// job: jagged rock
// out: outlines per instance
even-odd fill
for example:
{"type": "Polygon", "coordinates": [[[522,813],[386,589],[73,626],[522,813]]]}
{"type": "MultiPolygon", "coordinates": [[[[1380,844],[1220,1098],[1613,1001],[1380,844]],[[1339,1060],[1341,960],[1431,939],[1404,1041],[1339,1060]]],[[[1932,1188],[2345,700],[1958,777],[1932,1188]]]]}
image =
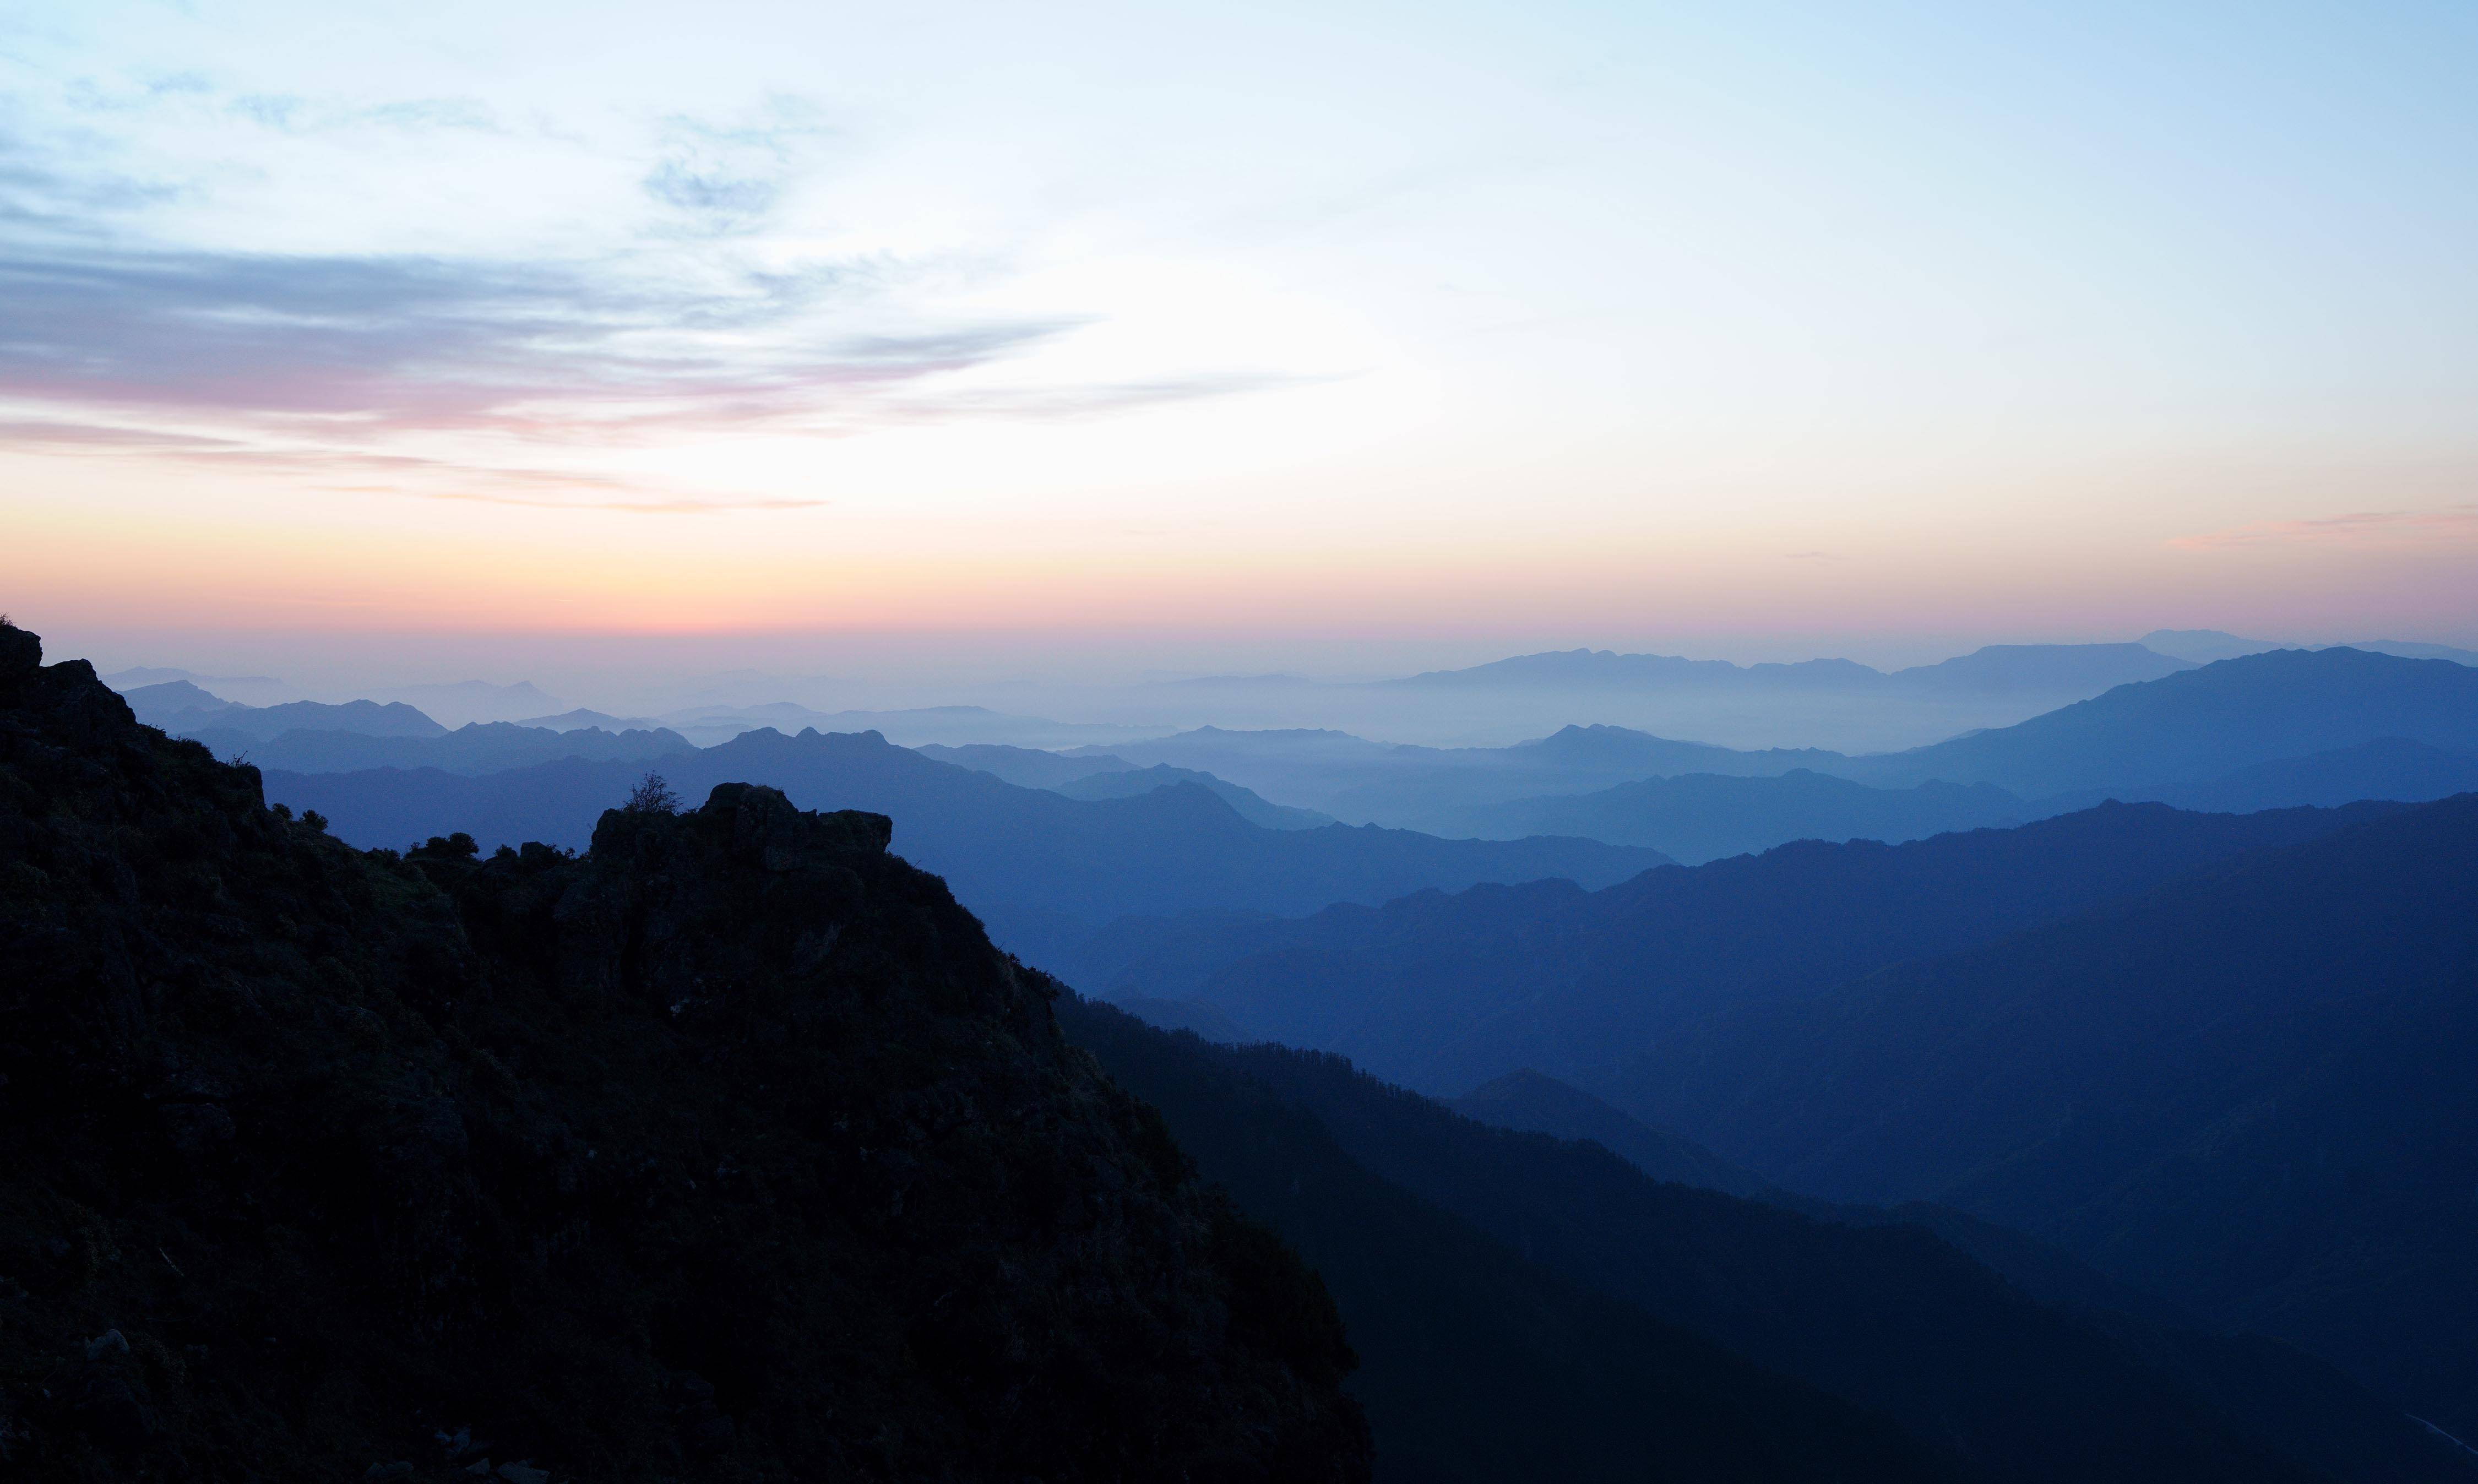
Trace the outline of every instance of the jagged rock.
{"type": "MultiPolygon", "coordinates": [[[[1159,1120],[1062,1040],[1043,981],[1001,955],[940,882],[891,855],[884,816],[802,813],[772,789],[726,785],[688,813],[607,813],[589,850],[362,852],[265,806],[256,772],[140,726],[81,662],[41,667],[33,637],[0,624],[0,1066],[9,1081],[10,1158],[0,1162],[0,1249],[44,1253],[0,1337],[0,1376],[38,1374],[81,1345],[92,1314],[179,1314],[179,1341],[215,1346],[212,1384],[151,1338],[90,1368],[46,1477],[129,1478],[114,1450],[138,1438],[197,1477],[347,1477],[459,1416],[598,1482],[677,1477],[684,1452],[753,1476],[1344,1483],[1369,1475],[1366,1426],[1339,1385],[1352,1361],[1321,1283],[1283,1250],[1232,1237],[1254,1229],[1197,1178],[1159,1120]],[[695,1373],[710,1391],[667,1390],[664,1378],[695,1373]]],[[[439,1440],[452,1469],[480,1454],[463,1428],[439,1440]]]]}
{"type": "Polygon", "coordinates": [[[154,1419],[129,1381],[113,1373],[88,1374],[78,1383],[72,1397],[70,1411],[79,1430],[102,1446],[118,1451],[136,1446],[155,1431],[154,1419]]]}
{"type": "Polygon", "coordinates": [[[175,1147],[187,1154],[198,1154],[215,1145],[230,1143],[235,1133],[231,1117],[223,1108],[212,1103],[178,1102],[165,1105],[163,1112],[168,1137],[175,1147]]]}
{"type": "Polygon", "coordinates": [[[125,1356],[131,1353],[131,1346],[117,1328],[106,1330],[103,1334],[84,1342],[84,1357],[89,1362],[96,1362],[114,1356],[125,1356]]]}

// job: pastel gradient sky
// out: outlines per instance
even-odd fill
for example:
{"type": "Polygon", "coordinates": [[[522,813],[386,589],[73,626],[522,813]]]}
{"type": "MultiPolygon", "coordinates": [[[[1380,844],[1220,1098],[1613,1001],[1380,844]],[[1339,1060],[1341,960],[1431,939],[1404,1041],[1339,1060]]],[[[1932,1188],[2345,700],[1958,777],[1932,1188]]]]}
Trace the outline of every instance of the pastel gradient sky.
{"type": "Polygon", "coordinates": [[[429,3],[419,7],[34,0],[0,17],[0,608],[98,659],[197,665],[344,648],[522,672],[527,646],[652,635],[832,660],[1280,667],[1338,673],[1580,643],[1749,658],[1821,652],[1907,660],[1993,640],[2126,638],[2162,625],[2478,643],[2478,7],[2434,4],[1334,4],[429,3]]]}

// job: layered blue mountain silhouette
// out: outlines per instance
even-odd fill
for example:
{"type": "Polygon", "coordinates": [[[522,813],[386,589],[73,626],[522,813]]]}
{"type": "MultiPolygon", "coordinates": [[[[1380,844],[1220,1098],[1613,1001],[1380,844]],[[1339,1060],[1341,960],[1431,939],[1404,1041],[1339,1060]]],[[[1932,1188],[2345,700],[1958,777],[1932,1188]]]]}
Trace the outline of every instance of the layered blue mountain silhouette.
{"type": "MultiPolygon", "coordinates": [[[[945,877],[1005,944],[1026,954],[1062,947],[1121,915],[1205,908],[1303,913],[1338,901],[1377,901],[1425,888],[1556,877],[1606,886],[1666,860],[1656,852],[1586,840],[1452,841],[1378,827],[1268,828],[1249,821],[1213,791],[1190,781],[1126,797],[1085,799],[1026,788],[892,745],[877,734],[760,733],[660,761],[671,784],[692,797],[723,781],[758,781],[779,788],[804,808],[868,808],[896,817],[899,850],[945,877]]],[[[465,831],[487,847],[531,840],[573,847],[585,843],[602,811],[620,804],[645,769],[639,762],[569,760],[477,777],[428,768],[335,773],[268,772],[269,797],[322,814],[344,839],[373,845],[465,831]]]]}
{"type": "Polygon", "coordinates": [[[1646,1449],[1673,1456],[1647,1429],[1697,1439],[1745,1426],[1750,1396],[1761,1396],[1779,1447],[1830,1437],[1833,1464],[1801,1468],[1744,1440],[1725,1458],[1695,1461],[1694,1476],[1946,1478],[1958,1480],[2457,1479],[2465,1466],[2448,1445],[2328,1365],[2275,1344],[2226,1335],[2151,1303],[2158,1316],[2090,1306],[2118,1288],[2070,1259],[1951,1213],[1803,1212],[1655,1179],[1600,1144],[1494,1128],[1357,1072],[1345,1061],[1275,1046],[1217,1047],[1072,998],[1061,1002],[1062,1024],[1119,1080],[1155,1106],[1201,1168],[1325,1273],[1363,1360],[1355,1387],[1368,1405],[1381,1462],[1404,1478],[1632,1478],[1646,1449]],[[1918,1455],[1901,1459],[1818,1402],[1892,1421],[1918,1455]],[[1931,1233],[1927,1220],[1987,1251],[1983,1259],[1931,1233]],[[1738,1366],[1750,1360],[1787,1383],[1765,1389],[1738,1366]]]}
{"type": "MultiPolygon", "coordinates": [[[[798,807],[885,814],[899,853],[943,876],[1002,948],[1129,1011],[1058,993],[1059,1022],[1163,1116],[1166,1168],[1187,1157],[1318,1268],[1356,1348],[1383,1478],[1631,1477],[1645,1463],[1710,1478],[2444,1480],[2469,1474],[2446,1434],[2478,1435],[2478,1266],[2470,1263],[2478,1158],[2478,670],[2438,645],[2283,648],[2210,632],[2161,633],[2139,645],[2000,646],[1889,674],[1840,661],[1749,667],[1580,650],[1332,691],[1534,708],[1600,695],[1532,741],[1503,746],[1396,745],[1336,730],[1052,722],[972,707],[830,714],[789,703],[700,707],[661,727],[592,711],[452,729],[403,704],[239,706],[181,674],[131,686],[140,717],[259,766],[267,793],[345,841],[502,874],[558,865],[556,849],[472,861],[503,843],[583,848],[652,767],[692,803],[721,785],[771,784],[798,807]],[[1843,694],[1930,717],[2011,696],[2030,718],[1896,752],[1736,748],[1605,723],[1649,693],[1780,703],[1843,694]],[[758,727],[866,717],[909,728],[910,751],[876,732],[758,727]]],[[[1276,675],[1158,688],[1180,703],[1317,685],[1276,675]]]]}

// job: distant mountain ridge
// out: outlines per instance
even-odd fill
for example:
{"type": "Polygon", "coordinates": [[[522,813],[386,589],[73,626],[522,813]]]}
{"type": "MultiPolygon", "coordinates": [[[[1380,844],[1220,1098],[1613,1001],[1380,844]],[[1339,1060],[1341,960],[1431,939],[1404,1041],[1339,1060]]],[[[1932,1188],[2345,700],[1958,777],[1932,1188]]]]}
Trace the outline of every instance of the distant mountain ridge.
{"type": "Polygon", "coordinates": [[[1919,694],[2012,692],[2094,693],[2116,685],[2158,678],[2193,666],[2137,643],[1987,645],[1963,656],[1888,672],[1839,658],[1741,666],[1726,661],[1582,649],[1519,656],[1461,669],[1425,672],[1389,684],[1418,688],[1631,687],[1888,692],[1919,694]]]}
{"type": "MultiPolygon", "coordinates": [[[[1774,779],[1801,769],[1887,791],[1937,784],[1999,788],[2022,800],[2021,818],[2109,799],[2241,797],[2255,808],[2328,802],[2351,779],[2370,796],[2429,797],[2448,766],[2375,755],[2341,757],[2286,772],[2268,766],[2395,741],[2456,754],[2478,753],[2478,667],[2346,649],[2270,651],[2131,682],[2020,721],[1908,751],[1854,755],[1815,748],[1740,750],[1606,725],[1568,725],[1544,738],[1503,747],[1444,748],[1382,743],[1333,731],[1199,729],[1107,749],[1117,761],[1205,770],[1277,802],[1361,820],[1454,836],[1543,827],[1588,830],[1596,839],[1656,841],[1628,811],[1643,799],[1616,794],[1590,805],[1547,802],[1684,774],[1774,779]]],[[[1786,838],[1893,834],[2005,819],[1992,795],[1959,809],[1951,798],[1896,800],[1824,790],[1811,783],[1741,790],[1743,810],[1776,812],[1771,839],[1757,831],[1685,849],[1746,848],[1786,838]]]]}
{"type": "Polygon", "coordinates": [[[500,722],[476,722],[439,736],[375,736],[356,732],[290,730],[267,740],[211,724],[189,734],[227,760],[243,759],[264,769],[307,773],[333,773],[377,768],[434,768],[466,775],[493,773],[569,758],[651,762],[695,751],[692,743],[670,729],[612,733],[595,727],[557,731],[500,722]]]}
{"type": "Polygon", "coordinates": [[[2037,813],[2016,796],[1990,784],[1966,785],[1931,781],[1904,789],[1881,789],[1802,768],[1766,778],[1694,773],[1648,779],[1591,793],[1529,798],[1469,810],[1457,822],[1481,839],[1537,834],[1580,835],[1617,843],[1648,845],[1690,866],[1724,856],[1756,853],[1797,840],[1845,841],[1858,838],[1898,843],[1952,831],[2016,824],[2037,813]]]}
{"type": "Polygon", "coordinates": [[[266,741],[290,731],[344,732],[375,737],[430,738],[444,736],[449,730],[417,708],[402,702],[383,703],[363,699],[332,704],[301,700],[258,708],[226,701],[185,681],[133,689],[123,696],[140,721],[176,736],[188,736],[208,728],[266,741]]]}
{"type": "MultiPolygon", "coordinates": [[[[1306,913],[1337,901],[1377,901],[1425,887],[1566,877],[1605,886],[1667,861],[1657,852],[1580,840],[1447,841],[1411,832],[1368,828],[1268,829],[1250,823],[1211,791],[1189,782],[1129,797],[1082,800],[1026,788],[895,746],[878,735],[759,732],[660,762],[673,786],[690,794],[724,781],[757,781],[780,788],[805,807],[867,808],[898,817],[898,846],[908,858],[944,876],[1005,944],[1025,955],[1062,951],[1112,918],[1128,914],[1210,908],[1306,913]]],[[[573,846],[587,840],[599,812],[620,802],[645,769],[641,762],[570,760],[471,778],[432,769],[266,774],[269,797],[322,813],[344,839],[379,845],[464,830],[487,846],[530,840],[573,846]]]]}
{"type": "Polygon", "coordinates": [[[1801,843],[1696,867],[1666,867],[1595,893],[1559,880],[1416,894],[1375,907],[1341,905],[1299,920],[1206,913],[1119,921],[1053,961],[1069,978],[1111,994],[1206,999],[1252,1038],[1344,1053],[1375,1073],[1440,1097],[1528,1067],[1592,1092],[1649,1122],[1743,1159],[1630,1091],[1649,1064],[1645,1050],[1723,1011],[1816,994],[1897,962],[1958,952],[2271,845],[2306,841],[2397,809],[2386,804],[2234,816],[2189,814],[2151,804],[2111,805],[2016,827],[1949,834],[1902,844],[1801,843]]]}
{"type": "Polygon", "coordinates": [[[997,744],[950,746],[928,744],[913,749],[927,757],[986,772],[1021,787],[1045,789],[1083,799],[1130,796],[1189,781],[1215,792],[1250,822],[1269,828],[1315,828],[1337,822],[1330,815],[1270,802],[1257,793],[1203,771],[1158,764],[1144,768],[1111,753],[1062,753],[997,744]]]}
{"type": "Polygon", "coordinates": [[[2015,725],[1901,753],[1851,760],[1845,775],[1881,784],[1924,782],[1992,783],[2033,800],[2070,792],[2197,783],[2253,766],[2393,737],[2453,751],[2478,751],[2478,669],[2440,660],[2412,660],[2344,648],[2314,651],[2283,650],[2231,659],[2066,706],[2015,725]]]}
{"type": "Polygon", "coordinates": [[[1338,823],[1331,816],[1309,810],[1272,804],[1256,793],[1204,772],[1157,765],[1149,768],[1127,768],[1093,773],[1061,785],[1054,790],[1070,798],[1088,799],[1131,797],[1184,784],[1203,788],[1230,806],[1243,818],[1261,827],[1277,829],[1315,829],[1338,823]]]}
{"type": "MultiPolygon", "coordinates": [[[[2295,806],[2335,807],[2363,798],[2422,803],[2478,790],[2478,752],[2457,751],[2397,738],[2382,738],[2310,755],[2259,763],[2201,781],[2106,792],[2132,799],[2150,799],[2189,810],[2238,813],[2295,806]]],[[[2095,802],[2096,798],[2069,799],[2043,801],[2047,808],[2095,802]]]]}
{"type": "Polygon", "coordinates": [[[2167,654],[2203,663],[2287,648],[2319,649],[2330,647],[2345,647],[2413,659],[2443,659],[2465,665],[2478,665],[2478,651],[2440,643],[2388,640],[2352,641],[2339,645],[2305,645],[2244,638],[2215,630],[2162,630],[2144,636],[2139,642],[2167,654]]]}

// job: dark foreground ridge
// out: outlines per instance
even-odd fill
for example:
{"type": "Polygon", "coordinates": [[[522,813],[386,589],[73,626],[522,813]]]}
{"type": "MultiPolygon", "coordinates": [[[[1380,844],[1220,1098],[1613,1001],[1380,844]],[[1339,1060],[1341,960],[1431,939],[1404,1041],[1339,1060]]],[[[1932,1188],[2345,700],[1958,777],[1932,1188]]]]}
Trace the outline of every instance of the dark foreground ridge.
{"type": "Polygon", "coordinates": [[[1199,1182],[1159,1119],[1062,1042],[1042,982],[999,953],[939,881],[888,855],[883,816],[801,814],[771,789],[726,785],[692,814],[609,812],[583,856],[533,846],[482,859],[464,839],[367,855],[262,805],[257,774],[140,726],[81,661],[42,668],[34,635],[0,624],[0,1471],[27,1480],[466,1478],[483,1459],[506,1479],[1358,1480],[1369,1472],[1367,1430],[1340,1386],[1352,1360],[1325,1288],[1284,1246],[1199,1182]]]}

